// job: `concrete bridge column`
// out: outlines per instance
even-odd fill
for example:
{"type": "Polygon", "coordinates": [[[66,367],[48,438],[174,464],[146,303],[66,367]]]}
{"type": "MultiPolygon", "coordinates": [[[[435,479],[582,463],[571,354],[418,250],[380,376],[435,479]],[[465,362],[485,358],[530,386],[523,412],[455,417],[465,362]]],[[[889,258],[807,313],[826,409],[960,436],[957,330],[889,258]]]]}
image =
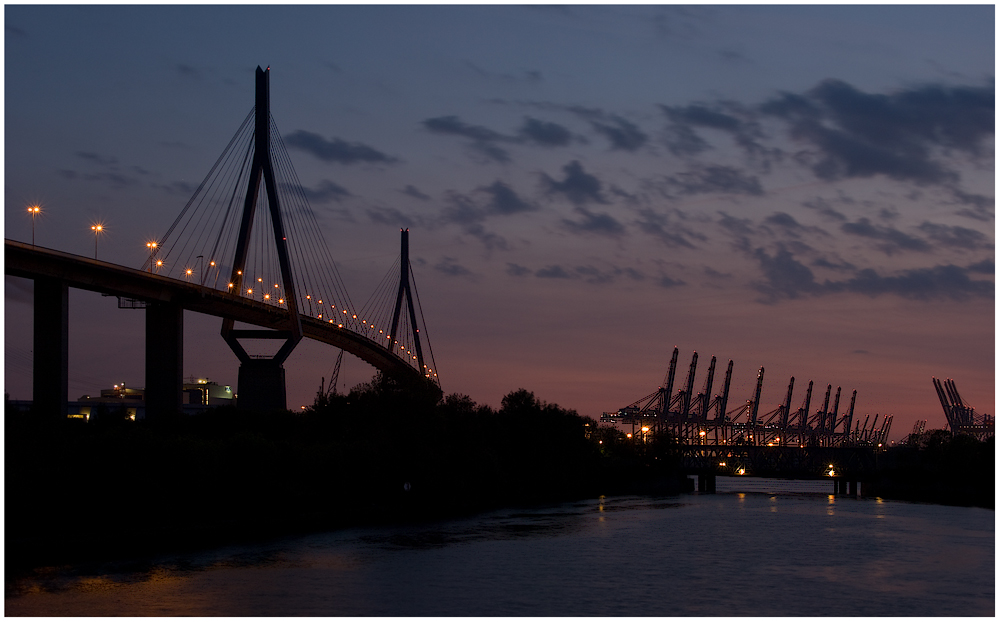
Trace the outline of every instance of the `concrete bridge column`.
{"type": "Polygon", "coordinates": [[[848,494],[851,496],[858,496],[858,482],[855,480],[851,480],[849,483],[849,490],[848,494]]]}
{"type": "Polygon", "coordinates": [[[68,413],[68,284],[52,278],[36,278],[34,282],[33,339],[33,407],[41,416],[54,419],[65,418],[68,413]]]}
{"type": "Polygon", "coordinates": [[[700,474],[697,476],[698,480],[698,492],[716,492],[716,474],[700,474]]]}
{"type": "Polygon", "coordinates": [[[267,411],[286,410],[285,370],[279,362],[273,359],[249,359],[242,362],[239,370],[237,390],[237,405],[242,410],[267,411]]]}
{"type": "Polygon", "coordinates": [[[146,418],[153,419],[180,414],[182,402],[183,368],[183,309],[179,304],[163,303],[152,303],[146,309],[146,344],[145,369],[146,381],[145,392],[146,418]]]}

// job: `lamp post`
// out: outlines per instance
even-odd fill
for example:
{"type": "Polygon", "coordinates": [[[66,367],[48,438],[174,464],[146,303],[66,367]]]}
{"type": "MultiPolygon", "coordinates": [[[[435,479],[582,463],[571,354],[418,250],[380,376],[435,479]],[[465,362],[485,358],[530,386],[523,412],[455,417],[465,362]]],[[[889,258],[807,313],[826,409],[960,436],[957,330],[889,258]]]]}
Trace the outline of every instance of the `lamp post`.
{"type": "Polygon", "coordinates": [[[27,208],[28,213],[31,215],[32,221],[32,246],[36,245],[35,244],[35,216],[40,213],[40,206],[36,204],[27,208]]]}
{"type": "Polygon", "coordinates": [[[151,241],[146,243],[147,248],[148,248],[150,253],[149,268],[150,273],[153,273],[154,265],[154,256],[159,244],[155,241],[151,241]]]}
{"type": "Polygon", "coordinates": [[[100,235],[104,229],[102,224],[96,224],[91,227],[92,231],[94,231],[95,235],[95,261],[98,257],[98,240],[100,235]]]}

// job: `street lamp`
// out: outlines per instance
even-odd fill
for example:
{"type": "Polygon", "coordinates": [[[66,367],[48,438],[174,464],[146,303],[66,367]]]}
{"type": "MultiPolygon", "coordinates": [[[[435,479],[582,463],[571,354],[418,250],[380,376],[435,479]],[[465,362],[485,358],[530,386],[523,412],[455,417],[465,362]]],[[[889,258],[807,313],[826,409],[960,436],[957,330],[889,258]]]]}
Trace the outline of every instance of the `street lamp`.
{"type": "Polygon", "coordinates": [[[92,225],[91,229],[95,234],[95,260],[98,256],[98,240],[100,235],[104,230],[103,224],[98,224],[92,225]]]}
{"type": "MultiPolygon", "coordinates": [[[[153,271],[154,263],[154,255],[158,247],[158,243],[155,241],[151,241],[146,243],[147,248],[149,249],[150,255],[150,273],[154,272],[153,271]]],[[[160,266],[162,263],[160,261],[160,266]]]]}
{"type": "Polygon", "coordinates": [[[40,206],[36,204],[27,208],[28,213],[31,215],[32,221],[32,246],[36,245],[35,244],[35,216],[40,213],[40,206]]]}

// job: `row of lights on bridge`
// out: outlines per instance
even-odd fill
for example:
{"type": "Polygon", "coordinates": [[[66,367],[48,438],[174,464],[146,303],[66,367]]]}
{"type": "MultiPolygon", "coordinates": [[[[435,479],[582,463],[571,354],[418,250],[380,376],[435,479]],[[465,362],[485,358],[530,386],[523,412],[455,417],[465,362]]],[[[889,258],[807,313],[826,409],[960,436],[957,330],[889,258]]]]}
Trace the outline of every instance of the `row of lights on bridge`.
{"type": "MultiPolygon", "coordinates": [[[[150,254],[149,271],[153,274],[154,268],[158,272],[164,265],[163,259],[154,259],[160,244],[156,241],[148,241],[146,246],[150,254]]],[[[35,246],[35,218],[42,213],[41,206],[37,204],[28,206],[27,211],[32,220],[32,246],[35,246]]],[[[107,230],[103,223],[98,222],[90,227],[95,236],[95,259],[98,259],[98,239],[107,230]]],[[[184,268],[185,278],[190,278],[193,274],[193,268],[184,268]]],[[[418,359],[412,352],[401,345],[399,350],[405,350],[407,355],[411,355],[412,360],[418,359]]],[[[375,331],[374,325],[369,325],[366,320],[362,320],[362,324],[375,331]]],[[[253,288],[247,288],[247,295],[252,297],[254,292],[253,288]]],[[[263,300],[270,300],[272,296],[268,293],[263,296],[263,300]]],[[[424,366],[428,374],[438,375],[424,365],[424,366]]],[[[392,338],[379,328],[379,334],[385,334],[386,339],[392,338]]],[[[285,304],[284,298],[279,296],[278,304],[285,304]]],[[[235,287],[234,283],[230,282],[227,289],[231,290],[235,287]]],[[[210,259],[209,266],[214,267],[217,263],[210,259]]],[[[323,313],[317,315],[318,319],[323,319],[323,313]]],[[[343,323],[338,323],[338,328],[343,328],[343,323]]],[[[264,279],[258,278],[258,282],[262,284],[264,279]]],[[[311,301],[311,296],[307,294],[306,299],[311,301]]],[[[274,288],[279,290],[279,284],[275,284],[274,288]]],[[[347,310],[342,310],[342,314],[347,314],[347,310]]],[[[328,319],[329,323],[334,323],[333,319],[328,319]]],[[[336,311],[335,304],[330,307],[336,311]]],[[[242,271],[238,271],[237,275],[242,275],[242,271]]],[[[318,300],[318,304],[322,304],[322,300],[318,300]]],[[[355,313],[353,319],[358,319],[355,313]]],[[[398,344],[398,339],[393,342],[398,344]]],[[[420,329],[415,329],[418,333],[420,329]]]]}

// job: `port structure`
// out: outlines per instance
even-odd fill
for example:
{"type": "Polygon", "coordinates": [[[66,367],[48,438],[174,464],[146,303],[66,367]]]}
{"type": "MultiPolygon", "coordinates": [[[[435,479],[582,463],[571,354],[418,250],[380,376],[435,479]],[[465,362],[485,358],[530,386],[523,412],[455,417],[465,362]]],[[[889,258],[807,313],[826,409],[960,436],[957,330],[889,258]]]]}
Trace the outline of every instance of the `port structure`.
{"type": "Polygon", "coordinates": [[[893,417],[878,415],[855,419],[856,390],[852,393],[849,406],[840,415],[841,387],[837,387],[831,406],[832,385],[827,385],[821,408],[811,411],[814,382],[810,380],[801,406],[793,410],[792,405],[795,377],[790,379],[784,401],[773,410],[761,412],[760,399],[764,377],[764,367],[759,369],[753,394],[734,409],[728,409],[734,361],[729,360],[721,392],[713,395],[717,358],[712,356],[701,392],[694,392],[699,353],[694,351],[684,384],[674,392],[679,352],[675,346],[665,380],[656,391],[616,411],[603,413],[601,421],[633,426],[633,434],[667,433],[683,446],[839,447],[880,447],[886,443],[893,417]]]}
{"type": "Polygon", "coordinates": [[[972,436],[980,440],[985,440],[994,436],[994,417],[988,414],[980,414],[960,396],[953,379],[947,379],[943,382],[935,377],[932,381],[943,409],[951,431],[953,435],[962,434],[972,436]]]}

